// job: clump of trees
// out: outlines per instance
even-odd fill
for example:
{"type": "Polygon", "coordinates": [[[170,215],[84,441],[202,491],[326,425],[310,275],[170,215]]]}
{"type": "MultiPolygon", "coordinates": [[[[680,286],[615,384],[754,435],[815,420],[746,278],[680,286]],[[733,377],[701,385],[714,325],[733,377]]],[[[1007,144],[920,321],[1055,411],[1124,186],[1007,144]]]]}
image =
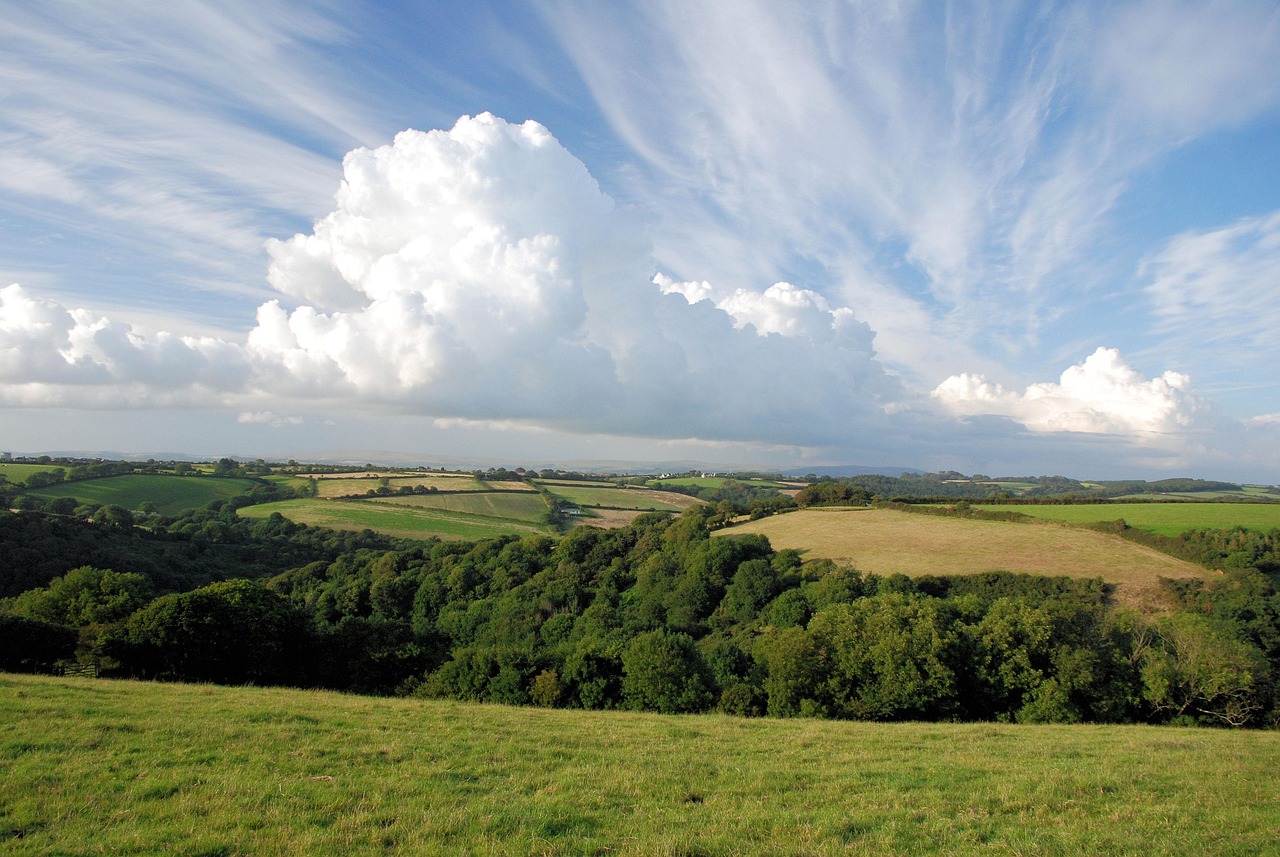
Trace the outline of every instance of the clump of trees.
{"type": "Polygon", "coordinates": [[[763,536],[709,537],[721,509],[699,506],[675,518],[652,513],[619,530],[578,527],[562,537],[509,537],[478,542],[397,542],[368,533],[343,535],[293,525],[278,516],[251,523],[234,516],[234,504],[216,504],[198,514],[159,521],[153,532],[16,515],[0,523],[0,558],[13,553],[10,530],[69,564],[0,602],[0,644],[6,669],[48,669],[58,662],[89,662],[107,674],[153,678],[326,687],[363,693],[416,695],[543,706],[892,720],[925,719],[1037,722],[1165,722],[1260,726],[1276,724],[1280,650],[1280,597],[1263,569],[1280,534],[1205,533],[1193,540],[1214,548],[1226,569],[1219,580],[1168,586],[1171,610],[1153,618],[1114,607],[1103,582],[996,573],[954,578],[881,577],[774,549],[763,536]],[[200,573],[176,573],[190,562],[200,573]]]}

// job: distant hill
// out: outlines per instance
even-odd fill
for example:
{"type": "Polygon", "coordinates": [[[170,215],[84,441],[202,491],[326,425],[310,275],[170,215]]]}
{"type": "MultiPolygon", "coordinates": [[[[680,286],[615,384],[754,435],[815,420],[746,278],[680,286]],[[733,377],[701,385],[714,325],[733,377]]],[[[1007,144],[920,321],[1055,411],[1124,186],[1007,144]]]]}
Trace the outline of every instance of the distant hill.
{"type": "Polygon", "coordinates": [[[777,472],[785,476],[804,476],[809,474],[832,477],[847,477],[865,475],[879,475],[895,477],[905,473],[920,475],[926,472],[921,470],[907,467],[844,465],[814,466],[786,469],[777,472]]]}

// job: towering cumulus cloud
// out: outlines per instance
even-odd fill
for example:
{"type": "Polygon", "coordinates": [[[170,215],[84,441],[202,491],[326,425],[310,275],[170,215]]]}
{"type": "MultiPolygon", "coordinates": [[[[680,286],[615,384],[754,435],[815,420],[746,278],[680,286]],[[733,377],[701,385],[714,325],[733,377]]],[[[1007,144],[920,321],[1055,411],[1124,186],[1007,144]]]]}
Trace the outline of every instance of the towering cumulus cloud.
{"type": "Polygon", "coordinates": [[[348,154],[335,208],[307,234],[269,243],[269,281],[280,296],[258,308],[256,325],[241,342],[145,334],[87,313],[33,298],[17,286],[4,291],[0,312],[0,367],[10,400],[92,404],[87,387],[103,402],[117,401],[124,390],[132,403],[215,400],[273,425],[282,411],[355,403],[448,419],[513,422],[564,430],[658,437],[810,444],[837,442],[879,430],[886,406],[903,395],[874,357],[871,330],[847,308],[832,308],[819,294],[781,282],[761,291],[656,277],[643,223],[605,196],[585,167],[535,121],[517,125],[483,114],[460,119],[450,131],[404,131],[389,145],[348,154]]]}
{"type": "Polygon", "coordinates": [[[603,194],[585,168],[536,121],[516,126],[484,113],[462,118],[450,131],[404,132],[390,146],[348,154],[336,210],[316,224],[313,233],[270,244],[270,282],[285,297],[262,306],[248,346],[266,378],[280,378],[298,395],[349,395],[445,417],[518,420],[570,429],[635,434],[797,442],[829,441],[834,422],[865,422],[894,389],[873,357],[870,330],[847,309],[831,310],[818,295],[780,283],[759,294],[739,289],[720,300],[704,301],[693,285],[653,276],[641,226],[603,194]],[[788,377],[785,405],[774,381],[788,377]]]}

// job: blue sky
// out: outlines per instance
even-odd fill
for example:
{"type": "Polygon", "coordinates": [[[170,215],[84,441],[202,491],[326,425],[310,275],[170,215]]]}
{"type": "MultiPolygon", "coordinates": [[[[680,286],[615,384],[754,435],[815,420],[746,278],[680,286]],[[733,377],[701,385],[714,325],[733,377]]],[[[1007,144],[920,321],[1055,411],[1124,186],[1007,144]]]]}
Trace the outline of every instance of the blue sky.
{"type": "Polygon", "coordinates": [[[694,460],[727,465],[788,466],[854,463],[1003,474],[1050,473],[1098,477],[1186,475],[1280,482],[1280,7],[1268,2],[995,3],[301,3],[259,2],[16,3],[0,24],[0,447],[17,452],[69,450],[301,457],[396,454],[530,464],[590,460],[694,460]]]}

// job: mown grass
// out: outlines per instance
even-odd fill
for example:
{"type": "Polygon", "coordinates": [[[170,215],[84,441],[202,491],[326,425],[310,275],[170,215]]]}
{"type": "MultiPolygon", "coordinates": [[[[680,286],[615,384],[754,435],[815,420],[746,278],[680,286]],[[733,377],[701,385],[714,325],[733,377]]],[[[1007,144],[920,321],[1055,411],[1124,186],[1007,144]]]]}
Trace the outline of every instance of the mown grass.
{"type": "Polygon", "coordinates": [[[1280,528],[1280,503],[1152,503],[1148,502],[1068,505],[1031,505],[1023,506],[991,505],[974,507],[996,511],[1014,511],[1035,518],[1073,523],[1107,522],[1122,519],[1130,526],[1173,537],[1190,529],[1245,527],[1262,530],[1280,528]]]}
{"type": "Polygon", "coordinates": [[[542,521],[545,517],[548,507],[546,501],[534,492],[518,493],[474,493],[419,495],[379,498],[367,502],[415,508],[444,510],[464,514],[506,519],[531,523],[542,521]]]}
{"type": "Polygon", "coordinates": [[[656,491],[616,488],[577,486],[543,483],[549,492],[576,505],[587,507],[601,507],[621,509],[676,511],[698,503],[696,499],[682,495],[656,491]]]}
{"type": "Polygon", "coordinates": [[[633,855],[1010,854],[1249,855],[1276,853],[1276,819],[1280,814],[1280,734],[1140,727],[840,723],[578,712],[355,697],[315,692],[0,676],[0,846],[7,854],[628,854],[633,855]]]}
{"type": "Polygon", "coordinates": [[[1108,534],[1052,525],[937,517],[890,510],[816,508],[765,518],[717,531],[716,536],[763,532],[775,549],[798,549],[806,559],[827,558],[876,574],[955,575],[1000,571],[1093,578],[1098,577],[1115,584],[1151,584],[1159,577],[1181,578],[1207,576],[1206,569],[1108,534]]]}
{"type": "Polygon", "coordinates": [[[228,499],[248,492],[257,486],[254,481],[240,478],[184,477],[154,474],[130,474],[59,484],[28,492],[34,496],[45,498],[72,497],[82,502],[104,505],[112,504],[136,511],[145,502],[153,503],[160,514],[173,515],[202,507],[215,500],[228,499]]]}
{"type": "Polygon", "coordinates": [[[445,510],[396,505],[380,502],[331,500],[308,498],[262,504],[239,509],[237,514],[249,518],[265,518],[276,512],[296,523],[349,531],[371,530],[396,537],[422,539],[433,537],[449,540],[476,540],[506,535],[553,534],[549,526],[507,519],[490,518],[451,512],[445,510]]]}

